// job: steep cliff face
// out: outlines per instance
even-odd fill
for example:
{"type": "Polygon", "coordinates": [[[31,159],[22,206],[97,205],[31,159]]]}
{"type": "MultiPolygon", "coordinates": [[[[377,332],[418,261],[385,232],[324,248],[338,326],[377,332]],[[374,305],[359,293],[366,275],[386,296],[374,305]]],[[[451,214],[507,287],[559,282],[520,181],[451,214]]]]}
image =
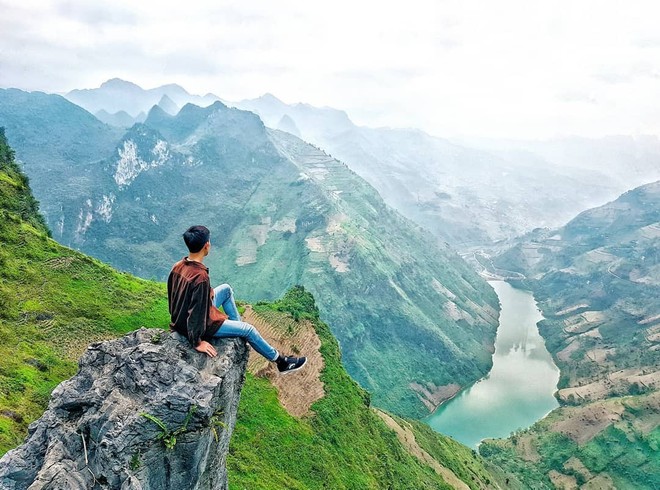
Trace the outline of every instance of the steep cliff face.
{"type": "Polygon", "coordinates": [[[234,340],[217,342],[218,357],[212,359],[195,352],[182,337],[159,330],[143,328],[117,340],[92,344],[81,358],[79,372],[54,390],[47,410],[41,418],[30,425],[28,437],[23,445],[7,453],[0,461],[0,487],[8,489],[86,488],[105,489],[227,489],[226,458],[230,437],[233,430],[248,357],[247,348],[243,342],[234,340]]]}

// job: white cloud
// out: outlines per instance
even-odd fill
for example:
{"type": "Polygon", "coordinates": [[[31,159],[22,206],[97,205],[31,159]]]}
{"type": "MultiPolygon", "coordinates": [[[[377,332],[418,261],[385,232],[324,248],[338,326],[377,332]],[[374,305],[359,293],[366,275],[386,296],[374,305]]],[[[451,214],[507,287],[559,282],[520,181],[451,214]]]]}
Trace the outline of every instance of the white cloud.
{"type": "Polygon", "coordinates": [[[19,3],[0,0],[0,86],[57,91],[96,86],[110,77],[126,78],[147,88],[175,81],[195,93],[213,92],[228,100],[237,100],[270,92],[289,102],[300,101],[346,109],[356,122],[369,125],[417,126],[439,135],[475,135],[525,137],[576,134],[592,135],[627,132],[659,132],[660,106],[656,97],[660,64],[660,44],[657,29],[660,7],[651,1],[621,2],[588,0],[545,2],[525,0],[475,1],[410,0],[396,4],[372,1],[342,0],[326,3],[297,1],[137,2],[122,0],[49,2],[26,0],[19,3]]]}

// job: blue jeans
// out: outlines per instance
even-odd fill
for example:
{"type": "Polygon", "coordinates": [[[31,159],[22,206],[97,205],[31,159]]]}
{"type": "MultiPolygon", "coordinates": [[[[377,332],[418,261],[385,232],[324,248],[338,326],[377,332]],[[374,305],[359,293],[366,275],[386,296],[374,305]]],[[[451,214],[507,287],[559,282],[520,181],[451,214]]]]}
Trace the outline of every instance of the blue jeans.
{"type": "Polygon", "coordinates": [[[250,324],[241,321],[235,302],[232,288],[227,284],[223,284],[213,289],[215,293],[214,299],[214,303],[216,307],[222,306],[229,319],[224,321],[221,327],[213,337],[220,338],[228,338],[239,337],[245,339],[253,349],[268,360],[273,361],[277,359],[278,353],[260,334],[256,328],[250,324]]]}

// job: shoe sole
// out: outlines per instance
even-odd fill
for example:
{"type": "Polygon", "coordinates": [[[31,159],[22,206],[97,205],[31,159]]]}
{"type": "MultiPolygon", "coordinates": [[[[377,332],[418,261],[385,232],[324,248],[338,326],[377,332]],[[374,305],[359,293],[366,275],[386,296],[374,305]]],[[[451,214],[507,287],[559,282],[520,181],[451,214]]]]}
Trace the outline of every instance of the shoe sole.
{"type": "Polygon", "coordinates": [[[294,369],[289,370],[285,371],[280,371],[279,374],[283,375],[291,373],[298,371],[303,368],[306,364],[307,362],[307,358],[304,363],[300,366],[294,369]]]}

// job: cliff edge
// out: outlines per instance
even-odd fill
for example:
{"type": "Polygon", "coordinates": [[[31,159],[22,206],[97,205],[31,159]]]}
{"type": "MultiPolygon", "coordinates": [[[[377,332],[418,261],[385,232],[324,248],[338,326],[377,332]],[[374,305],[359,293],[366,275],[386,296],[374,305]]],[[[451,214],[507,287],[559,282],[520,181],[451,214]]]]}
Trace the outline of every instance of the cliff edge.
{"type": "Polygon", "coordinates": [[[216,341],[218,356],[212,359],[192,350],[185,339],[177,334],[142,328],[119,339],[90,345],[79,362],[79,372],[54,390],[48,408],[42,417],[30,425],[26,442],[0,459],[0,487],[4,489],[88,488],[133,490],[150,488],[167,489],[227,489],[226,456],[235,421],[249,351],[243,342],[236,340],[216,341]]]}

